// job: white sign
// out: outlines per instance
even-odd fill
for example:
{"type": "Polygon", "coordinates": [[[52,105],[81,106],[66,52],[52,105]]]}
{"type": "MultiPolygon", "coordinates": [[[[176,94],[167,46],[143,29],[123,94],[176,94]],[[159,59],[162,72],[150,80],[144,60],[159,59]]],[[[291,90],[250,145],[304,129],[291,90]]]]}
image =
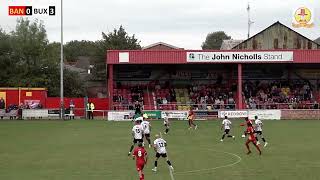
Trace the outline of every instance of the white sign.
{"type": "Polygon", "coordinates": [[[119,62],[121,63],[125,63],[129,62],[129,53],[127,52],[119,52],[119,62]]]}
{"type": "Polygon", "coordinates": [[[219,118],[224,118],[226,116],[229,118],[237,118],[248,117],[248,111],[219,111],[219,118]]]}
{"type": "Polygon", "coordinates": [[[108,120],[111,121],[131,121],[134,115],[134,111],[109,111],[108,114],[108,120]]]}
{"type": "Polygon", "coordinates": [[[218,63],[223,62],[252,62],[256,63],[263,62],[278,62],[289,61],[293,61],[293,51],[274,51],[270,52],[270,51],[248,52],[238,52],[234,51],[236,52],[187,52],[187,62],[193,62],[191,63],[200,62],[211,62],[209,63],[216,62],[218,63]]]}
{"type": "Polygon", "coordinates": [[[259,119],[264,120],[280,120],[281,118],[281,110],[250,110],[249,113],[249,119],[254,119],[255,116],[258,116],[259,119]]]}
{"type": "Polygon", "coordinates": [[[165,114],[168,114],[168,118],[179,119],[186,119],[188,116],[188,111],[162,111],[161,114],[161,118],[163,118],[167,115],[165,114]]]}
{"type": "Polygon", "coordinates": [[[37,118],[42,117],[40,118],[45,118],[49,117],[48,110],[49,109],[23,109],[22,114],[22,118],[37,118]]]}

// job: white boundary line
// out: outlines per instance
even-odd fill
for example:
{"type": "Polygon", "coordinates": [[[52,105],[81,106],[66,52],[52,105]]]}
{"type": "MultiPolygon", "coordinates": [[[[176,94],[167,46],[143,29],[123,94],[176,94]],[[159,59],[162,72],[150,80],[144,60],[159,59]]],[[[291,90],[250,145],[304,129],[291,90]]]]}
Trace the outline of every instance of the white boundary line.
{"type": "MultiPolygon", "coordinates": [[[[173,173],[170,167],[168,165],[169,172],[171,179],[171,180],[175,180],[174,175],[173,177],[173,173]]],[[[162,138],[162,134],[163,133],[159,132],[161,138],[162,138]]]]}
{"type": "Polygon", "coordinates": [[[229,155],[233,155],[232,156],[237,158],[237,161],[233,163],[225,165],[215,167],[211,168],[210,168],[195,170],[188,171],[178,172],[173,173],[179,175],[188,174],[195,173],[199,172],[208,171],[214,170],[227,167],[231,167],[241,162],[242,158],[236,154],[228,152],[221,151],[217,151],[212,149],[207,149],[210,151],[212,151],[224,153],[229,155]]]}
{"type": "Polygon", "coordinates": [[[172,169],[171,171],[170,167],[167,168],[169,168],[169,172],[170,174],[171,180],[175,180],[173,174],[172,169]]]}

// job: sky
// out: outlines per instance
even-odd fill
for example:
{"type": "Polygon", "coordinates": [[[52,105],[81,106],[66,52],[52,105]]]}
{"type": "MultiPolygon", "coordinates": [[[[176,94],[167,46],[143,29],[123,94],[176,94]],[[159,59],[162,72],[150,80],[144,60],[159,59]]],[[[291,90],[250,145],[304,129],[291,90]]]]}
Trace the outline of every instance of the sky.
{"type": "MultiPolygon", "coordinates": [[[[320,37],[320,0],[202,0],[85,0],[64,0],[63,4],[64,14],[64,42],[75,40],[90,40],[94,41],[102,38],[101,32],[109,32],[122,25],[130,35],[135,34],[136,38],[140,40],[143,47],[153,43],[159,42],[163,42],[187,49],[201,49],[201,45],[208,33],[216,31],[224,31],[234,39],[246,39],[247,35],[247,13],[246,9],[249,1],[251,8],[251,19],[254,23],[251,29],[251,36],[259,32],[277,21],[279,21],[307,37],[313,40],[320,37]],[[297,29],[292,27],[293,12],[301,6],[305,6],[309,8],[313,9],[315,27],[310,29],[302,28],[297,29]]],[[[46,27],[49,42],[60,41],[60,9],[61,7],[60,0],[0,0],[0,27],[8,32],[14,30],[17,17],[8,15],[8,6],[32,6],[35,8],[40,8],[50,6],[56,6],[56,16],[40,15],[35,15],[28,18],[32,20],[36,18],[43,21],[46,27]]]]}

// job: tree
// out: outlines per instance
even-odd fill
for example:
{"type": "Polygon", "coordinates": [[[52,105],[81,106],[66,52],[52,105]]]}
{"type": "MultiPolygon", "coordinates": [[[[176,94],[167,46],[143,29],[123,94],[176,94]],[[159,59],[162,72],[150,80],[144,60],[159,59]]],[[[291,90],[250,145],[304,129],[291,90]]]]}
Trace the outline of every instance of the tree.
{"type": "Polygon", "coordinates": [[[96,56],[97,51],[97,47],[95,42],[91,41],[84,41],[86,40],[79,41],[75,40],[67,43],[64,46],[66,60],[69,62],[73,62],[80,56],[87,56],[92,57],[96,56]]]}
{"type": "Polygon", "coordinates": [[[220,48],[222,44],[223,40],[227,40],[231,39],[231,36],[229,36],[223,31],[216,31],[218,32],[213,32],[208,34],[206,37],[206,39],[204,43],[203,41],[202,48],[203,50],[212,49],[220,49],[220,48]]]}
{"type": "MultiPolygon", "coordinates": [[[[16,29],[8,34],[0,29],[0,65],[1,69],[0,74],[0,86],[11,87],[43,87],[48,88],[48,92],[49,96],[55,96],[59,95],[59,89],[60,73],[59,69],[60,49],[60,43],[53,43],[49,44],[45,28],[42,22],[37,21],[31,22],[27,19],[20,18],[17,21],[16,29]]],[[[82,93],[81,82],[77,77],[80,75],[66,71],[65,80],[67,83],[65,87],[67,90],[66,96],[78,96],[82,93]],[[77,89],[77,91],[68,91],[68,89],[77,89]]]]}
{"type": "Polygon", "coordinates": [[[140,42],[135,37],[135,35],[130,36],[125,30],[122,25],[121,27],[120,25],[119,29],[114,29],[113,32],[106,34],[102,31],[102,40],[97,41],[96,44],[97,50],[97,54],[98,58],[95,60],[94,65],[94,71],[93,71],[96,78],[101,80],[105,80],[106,76],[106,65],[105,67],[106,59],[106,54],[107,50],[134,50],[141,49],[140,42]]]}

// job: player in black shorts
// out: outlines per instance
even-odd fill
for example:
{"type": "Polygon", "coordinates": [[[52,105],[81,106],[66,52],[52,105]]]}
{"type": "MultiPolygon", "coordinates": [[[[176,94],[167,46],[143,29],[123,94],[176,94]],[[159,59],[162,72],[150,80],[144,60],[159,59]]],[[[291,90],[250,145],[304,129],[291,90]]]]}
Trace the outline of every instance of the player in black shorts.
{"type": "Polygon", "coordinates": [[[136,100],[135,107],[135,115],[140,114],[141,114],[141,106],[139,102],[137,101],[136,100]]]}
{"type": "Polygon", "coordinates": [[[135,145],[136,144],[140,142],[143,143],[143,136],[144,132],[143,127],[141,124],[140,120],[137,120],[135,123],[135,124],[132,129],[133,143],[130,148],[128,155],[129,157],[135,145]]]}

